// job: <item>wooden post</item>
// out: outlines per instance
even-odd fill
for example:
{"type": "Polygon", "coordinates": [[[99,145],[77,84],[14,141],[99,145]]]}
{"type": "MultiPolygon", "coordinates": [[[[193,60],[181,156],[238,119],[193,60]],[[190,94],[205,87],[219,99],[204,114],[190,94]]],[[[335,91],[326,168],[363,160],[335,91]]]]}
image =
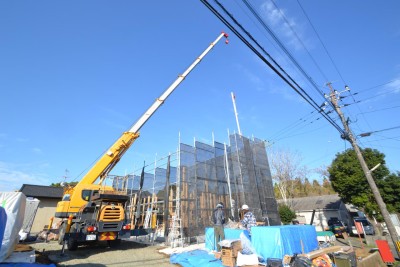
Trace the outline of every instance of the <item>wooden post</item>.
{"type": "Polygon", "coordinates": [[[136,214],[135,216],[135,212],[134,214],[136,208],[137,194],[134,194],[134,196],[132,196],[131,201],[130,215],[131,223],[131,229],[134,229],[134,223],[135,219],[134,221],[136,214]]]}
{"type": "Polygon", "coordinates": [[[144,220],[144,214],[146,203],[147,198],[142,198],[141,216],[139,217],[141,217],[140,221],[139,226],[142,226],[143,228],[144,220]]]}

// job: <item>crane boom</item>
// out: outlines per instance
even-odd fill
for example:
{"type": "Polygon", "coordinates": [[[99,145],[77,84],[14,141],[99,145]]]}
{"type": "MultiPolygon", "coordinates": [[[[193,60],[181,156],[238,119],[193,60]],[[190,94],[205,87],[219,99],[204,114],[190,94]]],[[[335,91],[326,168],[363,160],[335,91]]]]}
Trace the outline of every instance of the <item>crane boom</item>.
{"type": "Polygon", "coordinates": [[[131,128],[131,129],[123,133],[122,135],[100,158],[74,188],[67,190],[64,194],[63,200],[58,203],[56,211],[56,217],[65,218],[79,210],[86,202],[86,200],[82,198],[82,190],[99,190],[103,181],[136,139],[139,137],[139,131],[141,128],[147,121],[186,77],[203,58],[215,45],[222,37],[229,37],[226,33],[222,32],[215,41],[211,43],[203,53],[189,66],[184,73],[178,76],[178,77],[136,122],[131,128]],[[100,177],[99,185],[93,185],[100,177]],[[68,193],[68,199],[66,196],[68,193]]]}
{"type": "Polygon", "coordinates": [[[179,75],[178,77],[164,92],[150,107],[139,119],[132,127],[129,132],[137,133],[140,129],[146,122],[154,113],[164,102],[168,97],[186,77],[196,66],[203,58],[215,45],[219,40],[223,37],[227,38],[228,36],[226,33],[222,32],[217,38],[214,42],[212,42],[209,46],[186,70],[183,74],[179,75]]]}

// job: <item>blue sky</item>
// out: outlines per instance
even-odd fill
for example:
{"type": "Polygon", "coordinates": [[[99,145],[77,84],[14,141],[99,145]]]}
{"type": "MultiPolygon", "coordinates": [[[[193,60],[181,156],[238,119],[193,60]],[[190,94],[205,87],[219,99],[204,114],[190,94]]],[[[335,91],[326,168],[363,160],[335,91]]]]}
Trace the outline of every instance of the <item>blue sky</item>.
{"type": "MultiPolygon", "coordinates": [[[[179,131],[183,142],[193,144],[193,138],[208,143],[212,142],[212,132],[217,141],[228,142],[227,131],[237,131],[230,92],[235,92],[242,134],[272,141],[272,148],[296,150],[303,157],[302,163],[311,169],[329,165],[337,153],[351,146],[341,139],[337,130],[321,117],[303,100],[259,59],[199,1],[168,1],[1,1],[0,6],[0,86],[1,93],[0,118],[0,191],[18,190],[23,183],[48,185],[62,180],[67,168],[70,181],[76,180],[119,136],[133,124],[152,103],[193,61],[223,30],[230,34],[230,44],[219,43],[196,68],[141,130],[141,136],[111,173],[121,175],[138,170],[144,161],[149,162],[176,150],[179,131]]],[[[400,1],[300,1],[301,6],[295,1],[251,1],[253,6],[291,54],[323,92],[328,93],[326,82],[331,82],[338,91],[342,91],[347,83],[355,97],[343,92],[342,104],[353,104],[343,109],[355,134],[386,129],[399,126],[400,86],[400,20],[398,16],[400,1]]],[[[220,1],[290,75],[319,103],[323,104],[323,99],[259,24],[242,1],[220,1]]],[[[399,170],[400,129],[391,129],[358,139],[360,146],[376,148],[385,154],[387,165],[391,171],[399,170]]]]}

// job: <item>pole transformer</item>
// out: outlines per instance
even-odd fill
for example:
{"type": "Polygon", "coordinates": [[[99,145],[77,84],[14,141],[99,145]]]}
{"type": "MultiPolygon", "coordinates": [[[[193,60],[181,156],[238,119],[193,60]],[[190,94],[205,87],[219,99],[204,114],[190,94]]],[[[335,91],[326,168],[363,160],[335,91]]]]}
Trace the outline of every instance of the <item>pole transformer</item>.
{"type": "Polygon", "coordinates": [[[353,148],[360,163],[365,176],[374,196],[381,213],[386,224],[392,240],[394,248],[398,255],[400,254],[396,245],[396,242],[399,241],[396,230],[393,224],[388,211],[374,180],[371,173],[375,168],[370,170],[367,165],[364,159],[360,149],[357,144],[356,140],[353,135],[343,114],[338,104],[337,93],[332,87],[331,83],[327,83],[330,89],[330,99],[336,111],[340,118],[345,129],[345,133],[342,137],[346,140],[350,142],[353,148]]]}

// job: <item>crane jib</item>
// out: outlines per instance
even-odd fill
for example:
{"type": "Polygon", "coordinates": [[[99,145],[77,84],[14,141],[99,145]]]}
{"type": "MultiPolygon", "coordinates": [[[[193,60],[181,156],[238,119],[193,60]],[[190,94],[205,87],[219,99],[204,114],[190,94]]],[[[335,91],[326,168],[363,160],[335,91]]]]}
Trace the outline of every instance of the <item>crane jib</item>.
{"type": "Polygon", "coordinates": [[[150,107],[139,119],[132,127],[129,132],[137,133],[140,129],[154,113],[164,102],[168,97],[186,77],[203,58],[215,45],[219,40],[223,37],[227,38],[229,36],[223,32],[217,37],[217,39],[208,46],[206,50],[204,50],[202,54],[189,66],[184,73],[178,76],[178,77],[164,92],[150,107]]]}

